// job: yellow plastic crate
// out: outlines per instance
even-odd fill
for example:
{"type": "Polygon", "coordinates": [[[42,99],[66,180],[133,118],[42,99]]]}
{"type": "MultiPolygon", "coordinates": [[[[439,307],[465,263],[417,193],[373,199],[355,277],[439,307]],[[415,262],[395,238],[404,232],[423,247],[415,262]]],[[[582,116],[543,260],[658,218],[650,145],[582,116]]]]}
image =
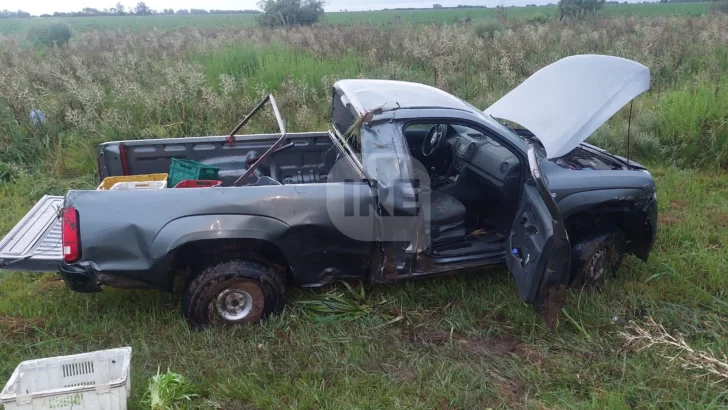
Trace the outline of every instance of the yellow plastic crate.
{"type": "Polygon", "coordinates": [[[108,177],[104,179],[102,183],[98,186],[97,190],[108,190],[116,184],[122,182],[148,182],[167,181],[168,175],[167,173],[161,173],[157,174],[148,174],[125,176],[118,176],[108,177]]]}
{"type": "Polygon", "coordinates": [[[119,182],[113,185],[109,190],[139,190],[162,189],[167,188],[167,181],[146,181],[142,182],[119,182]]]}

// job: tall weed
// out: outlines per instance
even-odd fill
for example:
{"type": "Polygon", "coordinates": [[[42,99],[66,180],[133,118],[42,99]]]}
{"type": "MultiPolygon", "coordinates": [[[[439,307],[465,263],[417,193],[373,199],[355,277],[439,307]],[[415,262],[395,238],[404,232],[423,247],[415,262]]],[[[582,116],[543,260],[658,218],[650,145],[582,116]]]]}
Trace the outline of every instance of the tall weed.
{"type": "MultiPolygon", "coordinates": [[[[471,25],[414,24],[368,25],[324,25],[286,29],[232,28],[126,32],[109,30],[76,34],[65,46],[32,51],[16,36],[0,36],[0,162],[29,169],[46,160],[46,170],[57,175],[76,175],[93,171],[87,160],[88,146],[108,140],[225,134],[265,93],[275,92],[290,131],[322,129],[328,125],[330,88],[336,79],[364,77],[415,81],[438,86],[484,108],[540,68],[564,56],[581,53],[611,54],[638,60],[652,69],[652,94],[638,99],[632,131],[635,152],[640,155],[665,157],[681,165],[725,165],[725,88],[704,79],[728,76],[728,30],[728,14],[695,17],[621,17],[597,19],[565,25],[552,18],[541,23],[512,19],[500,21],[490,29],[471,25]],[[28,115],[38,108],[47,120],[40,128],[32,124],[28,115]]],[[[623,136],[627,117],[621,112],[594,136],[594,140],[621,151],[626,148],[618,137],[623,136]]],[[[251,123],[246,132],[274,131],[275,119],[268,113],[251,123]]]]}
{"type": "Polygon", "coordinates": [[[711,83],[704,81],[699,83],[685,86],[663,93],[655,108],[658,120],[656,134],[662,145],[668,148],[671,160],[681,165],[700,164],[715,166],[728,167],[728,82],[720,82],[711,83]]]}

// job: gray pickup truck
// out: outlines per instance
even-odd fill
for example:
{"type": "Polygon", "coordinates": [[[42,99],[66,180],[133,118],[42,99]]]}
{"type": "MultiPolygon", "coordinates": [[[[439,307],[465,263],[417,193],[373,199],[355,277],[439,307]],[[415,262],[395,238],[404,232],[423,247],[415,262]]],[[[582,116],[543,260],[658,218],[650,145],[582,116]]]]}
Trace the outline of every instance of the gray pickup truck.
{"type": "Polygon", "coordinates": [[[58,272],[72,290],[83,292],[99,292],[102,287],[172,289],[176,276],[185,278],[182,312],[195,326],[251,323],[284,308],[286,285],[317,287],[342,279],[360,279],[372,284],[472,270],[504,263],[512,274],[520,297],[552,324],[562,305],[564,288],[593,284],[616,272],[626,252],[646,261],[655,240],[657,213],[655,183],[644,166],[582,142],[619,109],[649,87],[649,70],[639,63],[615,57],[586,55],[569,57],[545,67],[485,111],[436,88],[414,83],[378,80],[341,80],[333,86],[331,131],[325,132],[287,133],[274,99],[267,97],[229,136],[139,140],[103,143],[98,149],[98,177],[169,172],[171,158],[191,159],[218,167],[223,186],[210,188],[108,191],[71,189],[64,197],[44,196],[0,242],[0,269],[58,272]],[[268,102],[278,118],[279,134],[237,135],[237,131],[268,102]]]}

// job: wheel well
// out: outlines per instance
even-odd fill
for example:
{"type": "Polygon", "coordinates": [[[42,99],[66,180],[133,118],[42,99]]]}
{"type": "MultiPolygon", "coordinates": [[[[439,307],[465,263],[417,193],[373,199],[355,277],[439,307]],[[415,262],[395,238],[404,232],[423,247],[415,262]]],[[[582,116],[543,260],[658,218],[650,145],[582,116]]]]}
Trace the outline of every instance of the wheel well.
{"type": "Polygon", "coordinates": [[[293,274],[289,264],[280,248],[272,242],[258,239],[217,239],[197,241],[185,244],[172,251],[172,260],[171,269],[175,276],[190,278],[198,273],[207,265],[214,262],[241,257],[265,263],[271,266],[281,279],[285,279],[285,283],[292,279],[293,274]]]}
{"type": "Polygon", "coordinates": [[[613,205],[590,209],[578,212],[568,216],[564,222],[572,246],[588,236],[597,232],[601,232],[613,228],[617,228],[624,232],[627,240],[627,252],[631,252],[632,248],[629,243],[645,241],[645,217],[644,213],[629,204],[615,204],[613,205]]]}

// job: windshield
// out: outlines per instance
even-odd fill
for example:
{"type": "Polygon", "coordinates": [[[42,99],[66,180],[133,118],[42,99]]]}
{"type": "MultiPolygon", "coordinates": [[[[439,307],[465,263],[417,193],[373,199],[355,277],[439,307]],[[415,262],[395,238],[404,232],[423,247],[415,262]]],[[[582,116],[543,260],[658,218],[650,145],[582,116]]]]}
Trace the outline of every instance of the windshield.
{"type": "Polygon", "coordinates": [[[516,137],[519,139],[523,139],[523,137],[519,135],[512,130],[501,123],[489,114],[486,113],[467,102],[464,103],[472,109],[473,113],[478,114],[485,122],[489,126],[493,129],[502,133],[508,136],[516,137]]]}
{"type": "Polygon", "coordinates": [[[473,113],[479,116],[483,121],[485,125],[495,132],[499,133],[503,137],[518,145],[525,151],[527,147],[525,144],[528,139],[524,136],[520,135],[501,123],[489,114],[486,113],[478,109],[469,103],[467,102],[463,102],[471,108],[473,113]]]}
{"type": "Polygon", "coordinates": [[[522,139],[526,139],[525,136],[519,134],[515,132],[510,128],[506,126],[497,120],[489,114],[483,114],[486,119],[489,120],[488,123],[495,128],[500,131],[522,139]]]}

